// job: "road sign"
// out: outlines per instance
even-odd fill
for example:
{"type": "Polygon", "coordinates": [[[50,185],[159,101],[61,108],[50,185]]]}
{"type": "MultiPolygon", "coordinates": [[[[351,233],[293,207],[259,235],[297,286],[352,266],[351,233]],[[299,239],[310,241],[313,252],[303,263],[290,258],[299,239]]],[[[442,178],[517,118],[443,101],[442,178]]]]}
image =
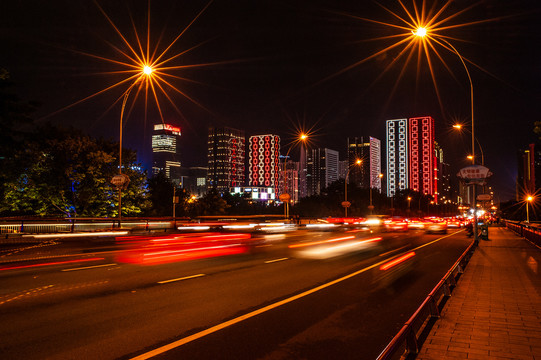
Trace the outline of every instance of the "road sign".
{"type": "Polygon", "coordinates": [[[349,208],[351,205],[352,204],[348,201],[344,201],[340,204],[345,208],[349,208]]]}
{"type": "Polygon", "coordinates": [[[111,183],[116,186],[117,189],[126,189],[130,181],[129,177],[127,175],[123,174],[119,174],[112,177],[114,178],[111,179],[111,183]]]}
{"type": "Polygon", "coordinates": [[[457,175],[460,178],[466,180],[484,180],[491,176],[492,174],[489,169],[484,166],[480,165],[471,165],[461,169],[457,175]]]}
{"type": "Polygon", "coordinates": [[[288,202],[291,198],[291,197],[288,193],[284,193],[279,196],[280,201],[284,202],[288,202]]]}
{"type": "Polygon", "coordinates": [[[493,197],[489,194],[480,194],[477,196],[477,200],[480,201],[490,201],[492,198],[493,197]]]}

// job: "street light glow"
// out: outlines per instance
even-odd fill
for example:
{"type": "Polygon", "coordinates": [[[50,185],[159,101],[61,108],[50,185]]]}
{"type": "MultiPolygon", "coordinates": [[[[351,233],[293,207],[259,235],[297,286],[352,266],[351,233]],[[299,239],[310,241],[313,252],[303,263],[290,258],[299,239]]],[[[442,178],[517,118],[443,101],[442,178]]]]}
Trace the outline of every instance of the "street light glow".
{"type": "Polygon", "coordinates": [[[152,67],[147,65],[145,65],[143,69],[143,73],[147,75],[150,75],[153,71],[152,67]]]}
{"type": "Polygon", "coordinates": [[[415,36],[422,37],[426,36],[427,34],[427,29],[424,27],[418,27],[415,32],[413,30],[412,32],[415,36]]]}
{"type": "Polygon", "coordinates": [[[454,128],[458,130],[461,130],[462,129],[462,125],[460,124],[454,124],[453,127],[454,128]]]}
{"type": "Polygon", "coordinates": [[[533,198],[530,194],[530,196],[527,196],[526,200],[529,202],[530,202],[534,199],[533,198]]]}

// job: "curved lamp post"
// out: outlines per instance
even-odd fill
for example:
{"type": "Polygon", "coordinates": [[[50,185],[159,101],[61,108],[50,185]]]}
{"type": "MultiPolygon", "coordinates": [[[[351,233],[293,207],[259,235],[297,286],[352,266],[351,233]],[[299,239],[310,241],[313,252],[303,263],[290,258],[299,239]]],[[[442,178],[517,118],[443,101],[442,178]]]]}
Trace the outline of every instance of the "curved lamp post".
{"type": "MultiPolygon", "coordinates": [[[[475,136],[475,140],[478,146],[481,153],[481,165],[485,166],[484,165],[484,154],[483,149],[479,141],[475,136]]],[[[454,123],[453,128],[459,131],[464,130],[465,130],[471,133],[468,129],[463,127],[463,125],[459,124],[455,124],[454,123]]],[[[469,154],[468,159],[474,161],[474,156],[469,154]]]]}
{"type": "Polygon", "coordinates": [[[291,150],[297,143],[306,141],[308,137],[305,133],[301,133],[297,139],[293,143],[289,148],[284,158],[284,193],[280,194],[280,198],[284,203],[284,216],[286,219],[289,218],[289,203],[292,196],[288,193],[287,170],[287,159],[291,150]]]}
{"type": "MultiPolygon", "coordinates": [[[[474,105],[473,84],[470,73],[464,59],[455,47],[448,41],[442,37],[438,37],[438,41],[440,41],[447,45],[459,58],[465,69],[470,85],[470,92],[471,114],[471,133],[472,137],[471,141],[472,149],[472,165],[475,165],[476,158],[475,157],[475,138],[474,115],[474,105]]],[[[473,227],[474,239],[476,243],[478,242],[477,215],[476,192],[476,185],[472,185],[473,204],[474,214],[474,225],[473,227]]],[[[411,32],[417,37],[422,38],[427,35],[427,29],[424,27],[419,27],[414,31],[411,32]]]]}
{"type": "Polygon", "coordinates": [[[129,183],[129,179],[127,175],[122,175],[122,151],[123,129],[123,122],[125,107],[129,96],[131,91],[136,84],[140,80],[145,76],[150,77],[153,71],[152,66],[144,65],[141,70],[141,76],[137,78],[130,86],[123,95],[123,98],[120,116],[119,127],[120,127],[119,138],[119,172],[117,176],[113,177],[113,184],[117,186],[119,191],[118,198],[118,216],[119,228],[121,228],[122,216],[122,209],[121,196],[123,187],[129,183]]]}

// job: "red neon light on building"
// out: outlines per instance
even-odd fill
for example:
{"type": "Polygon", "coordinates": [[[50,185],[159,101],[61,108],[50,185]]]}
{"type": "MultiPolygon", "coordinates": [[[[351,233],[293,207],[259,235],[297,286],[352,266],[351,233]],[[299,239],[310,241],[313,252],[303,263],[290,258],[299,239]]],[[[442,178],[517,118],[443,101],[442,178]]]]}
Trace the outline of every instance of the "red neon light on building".
{"type": "Polygon", "coordinates": [[[279,136],[275,135],[250,136],[250,158],[249,181],[249,186],[254,186],[277,187],[280,173],[279,164],[280,141],[279,136]]]}
{"type": "Polygon", "coordinates": [[[409,159],[410,169],[409,180],[411,189],[419,192],[422,194],[434,196],[434,201],[437,202],[437,160],[434,151],[435,132],[434,131],[434,119],[428,115],[427,117],[409,118],[409,134],[410,154],[409,159]]]}

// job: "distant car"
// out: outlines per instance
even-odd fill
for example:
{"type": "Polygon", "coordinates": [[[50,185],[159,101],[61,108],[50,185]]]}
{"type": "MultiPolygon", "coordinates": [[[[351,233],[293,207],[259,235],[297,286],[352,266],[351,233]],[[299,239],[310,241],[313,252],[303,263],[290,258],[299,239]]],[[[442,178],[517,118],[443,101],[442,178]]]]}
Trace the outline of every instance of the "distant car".
{"type": "Polygon", "coordinates": [[[383,223],[384,227],[386,231],[392,231],[390,232],[399,231],[408,231],[409,227],[408,228],[408,223],[405,219],[396,217],[395,217],[384,220],[383,223]]]}
{"type": "Polygon", "coordinates": [[[430,219],[425,222],[425,226],[424,228],[426,233],[439,233],[446,234],[447,232],[447,224],[444,220],[434,219],[430,219]]]}
{"type": "Polygon", "coordinates": [[[449,218],[451,219],[447,219],[447,227],[450,228],[460,228],[464,226],[464,222],[459,219],[453,218],[449,218]]]}

